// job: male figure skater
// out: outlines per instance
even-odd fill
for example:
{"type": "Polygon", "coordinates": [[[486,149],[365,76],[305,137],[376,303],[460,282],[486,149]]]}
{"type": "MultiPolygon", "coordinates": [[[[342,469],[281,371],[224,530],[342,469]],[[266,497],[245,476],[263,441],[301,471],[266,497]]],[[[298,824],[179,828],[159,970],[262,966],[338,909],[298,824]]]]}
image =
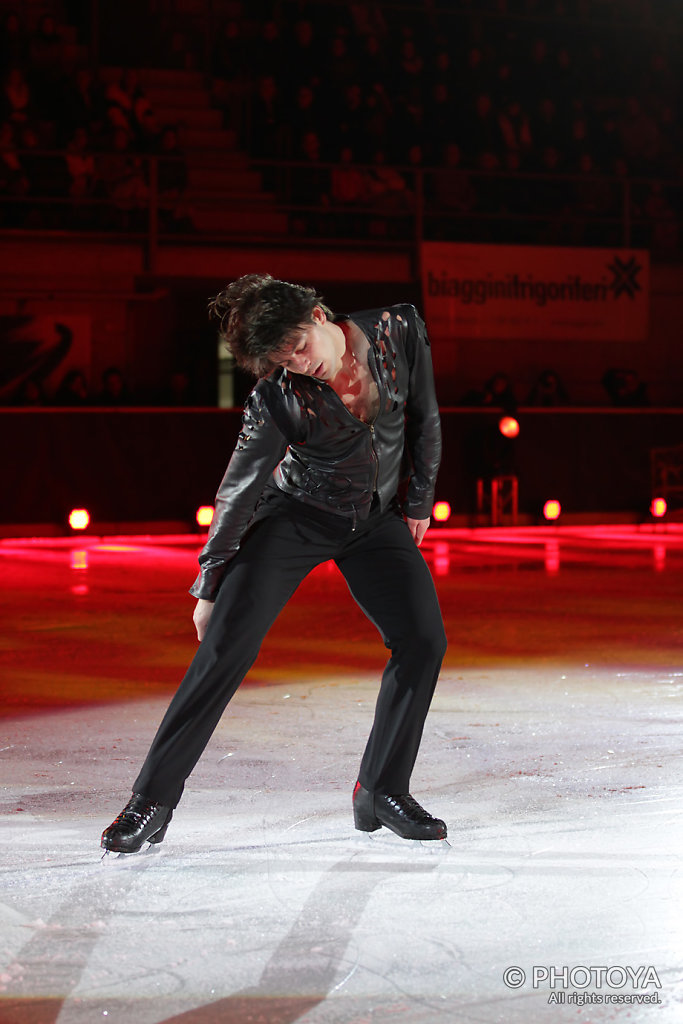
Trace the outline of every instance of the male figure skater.
{"type": "Polygon", "coordinates": [[[260,377],[246,402],[241,433],[217,495],[215,513],[207,542],[199,557],[200,573],[190,592],[198,599],[194,616],[200,647],[167,711],[133,787],[133,797],[101,838],[108,851],[132,853],[145,843],[161,843],[187,780],[227,705],[253,663],[268,629],[304,577],[319,563],[334,558],[359,606],[377,627],[391,655],[383,675],[372,728],[353,794],[354,827],[367,832],[385,826],[407,840],[445,839],[446,823],[428,814],[409,793],[410,778],[447,643],[432,577],[418,549],[428,525],[441,449],[440,427],[427,334],[415,307],[408,304],[335,317],[313,289],[259,275],[245,275],[212,300],[210,307],[237,362],[260,377]],[[402,509],[398,497],[403,474],[408,478],[402,509]]]}

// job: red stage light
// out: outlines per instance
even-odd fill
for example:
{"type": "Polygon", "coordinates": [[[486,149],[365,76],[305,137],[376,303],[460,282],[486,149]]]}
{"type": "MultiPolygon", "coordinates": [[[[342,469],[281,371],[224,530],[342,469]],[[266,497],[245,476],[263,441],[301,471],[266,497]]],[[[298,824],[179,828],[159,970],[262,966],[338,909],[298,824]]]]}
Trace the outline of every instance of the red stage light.
{"type": "Polygon", "coordinates": [[[650,507],[650,512],[653,517],[659,518],[665,516],[667,511],[667,501],[663,498],[659,497],[657,498],[653,498],[650,507]]]}
{"type": "Polygon", "coordinates": [[[74,530],[82,530],[86,529],[90,522],[89,512],[85,509],[72,509],[69,515],[68,520],[70,527],[74,530]]]}
{"type": "Polygon", "coordinates": [[[432,514],[434,519],[438,522],[445,522],[451,517],[451,505],[446,501],[437,501],[433,507],[432,514]]]}
{"type": "Polygon", "coordinates": [[[511,439],[517,437],[520,431],[520,427],[518,422],[513,416],[504,416],[499,421],[498,426],[501,433],[504,436],[511,439]]]}
{"type": "Polygon", "coordinates": [[[554,499],[547,500],[543,507],[543,514],[546,520],[553,521],[558,519],[562,511],[560,502],[554,499]]]}
{"type": "Polygon", "coordinates": [[[196,520],[199,526],[210,526],[214,513],[214,506],[200,506],[196,513],[196,520]]]}

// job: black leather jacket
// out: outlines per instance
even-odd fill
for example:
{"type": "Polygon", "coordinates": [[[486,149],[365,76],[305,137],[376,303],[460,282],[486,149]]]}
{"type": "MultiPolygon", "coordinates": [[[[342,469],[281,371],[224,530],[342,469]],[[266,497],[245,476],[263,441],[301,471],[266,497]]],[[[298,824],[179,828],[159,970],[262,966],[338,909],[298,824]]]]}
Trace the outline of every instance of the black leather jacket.
{"type": "Polygon", "coordinates": [[[258,502],[269,483],[304,503],[356,520],[367,518],[376,491],[381,510],[396,498],[402,474],[409,479],[403,511],[410,518],[423,519],[430,516],[441,453],[441,431],[428,341],[424,323],[413,305],[404,304],[336,317],[336,322],[350,319],[365,333],[370,342],[369,365],[380,394],[379,412],[371,425],[353,416],[333,389],[324,382],[280,368],[258,381],[245,404],[242,429],[216,498],[215,513],[206,544],[199,557],[200,573],[189,592],[196,597],[214,601],[228,563],[235,554],[249,525],[259,517],[258,502]]]}

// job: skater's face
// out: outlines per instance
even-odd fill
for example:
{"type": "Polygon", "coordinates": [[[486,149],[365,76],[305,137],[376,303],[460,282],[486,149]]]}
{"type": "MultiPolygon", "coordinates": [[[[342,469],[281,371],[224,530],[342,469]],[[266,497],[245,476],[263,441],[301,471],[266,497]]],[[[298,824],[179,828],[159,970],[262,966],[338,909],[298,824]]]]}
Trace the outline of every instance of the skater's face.
{"type": "Polygon", "coordinates": [[[277,362],[292,372],[325,381],[332,380],[341,369],[342,359],[346,346],[345,336],[339,327],[330,321],[321,307],[316,306],[313,311],[311,322],[302,326],[288,347],[278,355],[277,362]]]}

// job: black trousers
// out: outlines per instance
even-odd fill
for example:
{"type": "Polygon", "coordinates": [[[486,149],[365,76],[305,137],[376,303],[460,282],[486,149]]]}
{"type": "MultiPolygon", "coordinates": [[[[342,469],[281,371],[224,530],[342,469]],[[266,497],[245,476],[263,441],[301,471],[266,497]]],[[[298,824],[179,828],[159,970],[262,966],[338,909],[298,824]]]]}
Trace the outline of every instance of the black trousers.
{"type": "Polygon", "coordinates": [[[229,702],[255,660],[268,629],[305,576],[320,563],[334,558],[359,606],[378,629],[391,655],[383,675],[372,729],[357,777],[364,788],[377,793],[406,794],[447,642],[432,577],[397,507],[374,513],[353,530],[350,520],[311,508],[282,494],[247,534],[237,555],[228,565],[204,638],[164,717],[133,789],[155,802],[174,807],[180,799],[185,782],[202,753],[229,702]]]}

